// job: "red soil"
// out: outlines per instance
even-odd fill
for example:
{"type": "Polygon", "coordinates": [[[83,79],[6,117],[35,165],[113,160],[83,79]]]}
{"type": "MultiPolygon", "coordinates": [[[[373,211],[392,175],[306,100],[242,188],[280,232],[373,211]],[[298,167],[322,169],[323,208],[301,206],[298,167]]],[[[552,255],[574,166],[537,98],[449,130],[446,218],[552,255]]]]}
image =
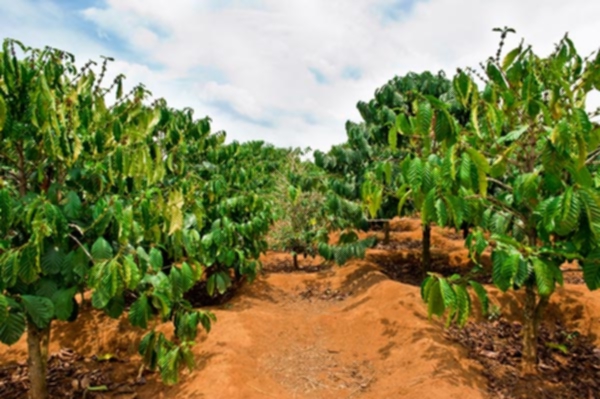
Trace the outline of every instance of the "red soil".
{"type": "MultiPolygon", "coordinates": [[[[417,286],[392,281],[381,272],[376,261],[386,257],[406,256],[417,248],[394,251],[378,249],[369,251],[368,259],[352,261],[343,267],[324,268],[314,273],[268,273],[269,269],[280,268],[283,261],[291,264],[291,256],[271,252],[263,258],[266,272],[252,284],[243,287],[231,302],[213,309],[218,319],[209,335],[201,334],[195,349],[197,368],[192,372],[183,372],[180,384],[170,387],[163,386],[156,375],[148,374],[146,384],[133,386],[134,392],[112,396],[108,393],[95,397],[193,399],[312,398],[488,398],[486,381],[477,362],[467,358],[465,349],[445,338],[443,327],[439,321],[429,321],[417,286]]],[[[139,367],[139,357],[136,353],[137,343],[143,332],[130,326],[126,318],[114,321],[96,311],[84,312],[75,323],[55,323],[52,333],[50,352],[57,352],[62,348],[71,348],[87,357],[113,354],[120,362],[98,363],[114,381],[123,381],[132,387],[139,367]]],[[[600,342],[600,303],[596,294],[579,285],[567,285],[556,294],[548,312],[548,320],[559,319],[568,327],[574,328],[600,342]]],[[[462,242],[454,232],[435,228],[433,234],[433,251],[457,266],[469,264],[462,242]]],[[[421,239],[418,221],[402,219],[392,223],[392,242],[421,239]]],[[[26,341],[22,339],[11,347],[0,346],[0,367],[26,359],[26,341]]],[[[496,294],[494,299],[509,318],[517,312],[512,294],[496,294]]],[[[321,259],[307,259],[300,262],[301,267],[319,266],[321,259]]],[[[166,333],[173,333],[169,326],[159,326],[166,333]]]]}

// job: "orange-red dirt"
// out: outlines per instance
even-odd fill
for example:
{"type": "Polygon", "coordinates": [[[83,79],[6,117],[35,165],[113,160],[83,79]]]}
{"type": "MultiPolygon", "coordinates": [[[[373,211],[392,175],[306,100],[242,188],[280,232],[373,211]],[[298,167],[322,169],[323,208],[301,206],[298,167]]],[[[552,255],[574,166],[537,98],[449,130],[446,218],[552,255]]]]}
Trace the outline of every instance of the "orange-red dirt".
{"type": "MultiPolygon", "coordinates": [[[[385,257],[404,256],[415,249],[388,251],[370,250],[367,259],[351,261],[344,267],[326,267],[316,272],[268,273],[291,259],[288,254],[269,253],[262,259],[267,273],[261,275],[254,283],[244,286],[230,303],[212,309],[218,320],[210,334],[201,334],[194,349],[197,367],[193,372],[183,372],[180,384],[170,387],[163,386],[156,375],[146,374],[147,384],[135,386],[136,392],[117,396],[107,393],[102,397],[129,398],[209,399],[318,398],[415,398],[488,398],[486,381],[477,362],[466,357],[466,349],[445,339],[442,324],[438,321],[429,321],[417,287],[393,281],[383,274],[375,261],[385,257]]],[[[111,354],[121,361],[102,364],[113,380],[133,383],[138,372],[139,358],[136,353],[137,344],[143,332],[131,327],[126,319],[113,320],[95,311],[82,313],[76,323],[55,323],[52,333],[50,353],[69,347],[86,356],[111,354]]],[[[596,293],[590,293],[583,285],[567,285],[556,294],[548,312],[548,320],[559,318],[569,326],[593,337],[599,344],[600,320],[600,302],[596,293]]],[[[432,236],[433,252],[444,256],[456,266],[469,264],[462,242],[454,232],[435,228],[432,236]]],[[[418,220],[394,220],[392,241],[421,240],[418,220]]],[[[0,367],[26,358],[26,341],[22,339],[11,347],[0,346],[0,367]]],[[[511,294],[502,295],[494,291],[493,301],[502,305],[503,314],[509,317],[516,313],[511,294]]],[[[320,259],[300,260],[301,267],[319,266],[320,259]]],[[[173,333],[169,326],[159,326],[167,334],[173,333]]]]}

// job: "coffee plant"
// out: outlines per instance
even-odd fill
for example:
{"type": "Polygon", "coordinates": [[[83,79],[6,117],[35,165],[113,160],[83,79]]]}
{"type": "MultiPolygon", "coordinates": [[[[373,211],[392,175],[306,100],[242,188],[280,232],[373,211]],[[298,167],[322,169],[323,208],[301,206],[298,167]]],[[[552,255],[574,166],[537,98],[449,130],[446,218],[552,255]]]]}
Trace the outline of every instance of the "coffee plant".
{"type": "MultiPolygon", "coordinates": [[[[465,124],[456,123],[462,129],[457,151],[472,160],[471,185],[480,187],[478,192],[470,195],[468,200],[479,202],[477,227],[467,242],[473,255],[480,255],[487,249],[491,250],[493,283],[501,290],[524,290],[522,307],[523,317],[523,372],[535,372],[537,357],[536,348],[539,326],[552,293],[564,281],[560,267],[564,262],[575,260],[582,266],[585,280],[590,289],[597,289],[600,284],[600,259],[598,246],[600,219],[600,192],[594,182],[594,162],[600,151],[600,125],[590,118],[594,115],[586,111],[586,99],[590,93],[600,89],[600,55],[596,53],[584,58],[578,54],[572,41],[566,35],[549,56],[541,57],[523,43],[511,51],[500,61],[500,55],[487,61],[480,76],[483,86],[481,91],[472,76],[460,70],[454,80],[458,99],[470,116],[465,124]]],[[[431,276],[423,284],[423,295],[432,313],[442,315],[446,309],[464,323],[469,308],[463,286],[439,276],[431,276]]],[[[502,43],[511,29],[501,29],[502,43]]]]}
{"type": "Polygon", "coordinates": [[[245,183],[243,171],[233,170],[227,162],[229,149],[224,146],[224,133],[211,134],[209,118],[194,120],[192,110],[171,110],[162,99],[148,105],[149,92],[141,85],[124,94],[121,74],[109,86],[102,85],[109,60],[105,58],[98,69],[93,60],[77,70],[73,55],[51,48],[31,49],[14,40],[4,40],[0,61],[0,342],[11,345],[27,334],[32,399],[47,398],[46,373],[51,324],[54,320],[75,321],[79,313],[92,311],[75,294],[91,291],[91,304],[114,318],[126,312],[132,325],[150,330],[139,345],[146,367],[159,370],[165,383],[176,383],[180,366],[193,367],[192,347],[200,324],[208,331],[214,316],[209,312],[194,309],[183,295],[206,277],[209,290],[226,290],[232,275],[253,275],[259,253],[266,245],[263,239],[271,220],[266,205],[257,195],[240,190],[245,183]],[[175,328],[172,341],[154,328],[156,321],[172,322],[175,328]],[[128,305],[125,297],[134,298],[128,305]]]}

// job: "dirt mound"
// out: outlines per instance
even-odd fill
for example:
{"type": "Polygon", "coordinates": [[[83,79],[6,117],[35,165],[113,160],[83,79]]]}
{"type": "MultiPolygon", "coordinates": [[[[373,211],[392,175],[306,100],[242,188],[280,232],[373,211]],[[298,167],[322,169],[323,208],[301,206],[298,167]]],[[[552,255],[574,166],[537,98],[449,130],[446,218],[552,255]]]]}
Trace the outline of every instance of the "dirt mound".
{"type": "MultiPolygon", "coordinates": [[[[106,367],[96,359],[86,358],[69,349],[64,349],[49,357],[48,389],[52,397],[81,398],[96,398],[101,397],[103,391],[117,391],[121,394],[134,393],[134,387],[123,384],[113,384],[105,371],[106,367]]],[[[4,399],[18,399],[26,397],[29,388],[28,367],[24,362],[0,368],[0,397],[4,399]]]]}
{"type": "Polygon", "coordinates": [[[570,331],[560,324],[543,324],[540,329],[540,339],[538,343],[539,364],[538,369],[539,375],[524,379],[520,378],[520,369],[522,349],[521,323],[499,320],[494,322],[478,323],[471,323],[464,329],[451,328],[448,332],[449,338],[469,348],[469,356],[482,364],[484,373],[488,379],[488,388],[496,397],[525,399],[530,398],[566,399],[579,398],[586,399],[596,397],[600,384],[597,380],[600,372],[600,350],[596,348],[590,338],[575,331],[570,331]]]}

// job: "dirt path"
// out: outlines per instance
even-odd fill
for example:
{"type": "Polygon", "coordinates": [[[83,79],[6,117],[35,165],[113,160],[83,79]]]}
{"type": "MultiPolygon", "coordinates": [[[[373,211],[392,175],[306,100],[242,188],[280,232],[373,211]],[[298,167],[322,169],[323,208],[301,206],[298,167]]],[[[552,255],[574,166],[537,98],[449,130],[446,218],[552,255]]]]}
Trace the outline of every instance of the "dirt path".
{"type": "Polygon", "coordinates": [[[140,397],[206,399],[269,398],[484,398],[485,384],[475,363],[465,359],[463,349],[447,343],[439,326],[427,320],[419,295],[418,288],[391,281],[366,261],[358,261],[344,267],[311,274],[271,274],[246,287],[225,309],[215,311],[218,319],[213,331],[197,346],[200,368],[185,378],[179,386],[167,388],[151,382],[139,392],[140,397]]]}

